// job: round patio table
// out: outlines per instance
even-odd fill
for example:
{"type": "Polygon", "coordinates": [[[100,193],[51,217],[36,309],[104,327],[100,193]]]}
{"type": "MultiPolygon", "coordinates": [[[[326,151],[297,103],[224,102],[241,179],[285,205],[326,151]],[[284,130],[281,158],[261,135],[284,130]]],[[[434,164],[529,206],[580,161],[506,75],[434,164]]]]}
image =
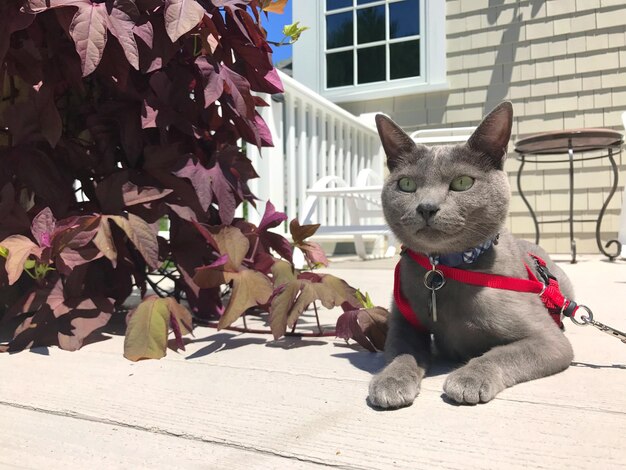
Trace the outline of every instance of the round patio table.
{"type": "Polygon", "coordinates": [[[519,140],[515,143],[515,150],[521,163],[517,177],[517,185],[519,193],[528,209],[533,220],[536,232],[535,243],[539,244],[540,234],[539,224],[569,222],[571,257],[571,262],[576,263],[576,242],[574,236],[574,222],[596,222],[596,240],[599,250],[612,261],[621,254],[621,243],[617,240],[610,240],[604,246],[600,236],[602,220],[609,203],[615,192],[618,184],[618,168],[614,158],[614,152],[620,154],[624,136],[619,132],[611,129],[595,128],[582,128],[559,131],[554,131],[535,134],[519,140]],[[569,217],[565,219],[545,221],[538,221],[534,211],[522,190],[521,181],[524,167],[527,162],[539,164],[569,162],[569,217]],[[613,185],[596,219],[574,219],[574,161],[608,159],[612,168],[613,180],[613,185]],[[615,253],[610,253],[606,249],[615,244],[616,248],[615,253]],[[602,154],[585,155],[584,152],[602,151],[602,154]],[[567,154],[567,158],[558,157],[563,154],[567,154]]]}

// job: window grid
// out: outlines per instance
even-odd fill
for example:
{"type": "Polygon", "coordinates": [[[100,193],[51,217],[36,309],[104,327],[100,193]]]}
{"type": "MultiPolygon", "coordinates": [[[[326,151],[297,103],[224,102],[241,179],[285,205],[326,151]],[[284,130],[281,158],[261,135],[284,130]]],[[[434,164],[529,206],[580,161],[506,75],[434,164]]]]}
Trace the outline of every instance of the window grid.
{"type": "Polygon", "coordinates": [[[395,38],[390,38],[390,4],[402,2],[404,0],[381,0],[361,5],[357,5],[357,1],[353,0],[353,5],[348,7],[331,10],[327,10],[324,1],[324,28],[323,32],[324,36],[324,89],[335,89],[347,87],[352,87],[374,83],[382,84],[383,83],[395,82],[399,80],[406,80],[406,78],[395,79],[391,79],[391,57],[390,44],[419,40],[420,56],[420,74],[409,78],[421,78],[423,74],[424,52],[424,46],[421,39],[423,28],[423,1],[419,1],[420,21],[420,34],[395,38]],[[374,7],[385,5],[385,40],[374,41],[362,44],[358,44],[358,31],[357,16],[358,10],[374,7]],[[360,84],[358,82],[358,50],[378,46],[385,45],[385,80],[360,84]],[[347,52],[352,50],[353,62],[353,79],[352,84],[330,87],[327,86],[327,62],[326,58],[329,53],[347,52]],[[326,16],[352,11],[353,29],[352,27],[353,45],[328,49],[327,44],[328,40],[326,16]]]}

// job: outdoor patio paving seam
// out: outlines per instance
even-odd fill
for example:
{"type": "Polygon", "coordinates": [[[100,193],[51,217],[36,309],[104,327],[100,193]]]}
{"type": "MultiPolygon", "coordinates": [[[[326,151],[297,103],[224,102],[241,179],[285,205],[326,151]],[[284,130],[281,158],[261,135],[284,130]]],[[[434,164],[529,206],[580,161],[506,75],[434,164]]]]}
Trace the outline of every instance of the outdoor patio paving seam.
{"type": "Polygon", "coordinates": [[[9,402],[0,401],[0,406],[4,406],[64,418],[115,426],[121,427],[150,434],[154,434],[202,443],[222,446],[238,450],[256,453],[274,457],[316,465],[327,468],[333,468],[349,470],[371,470],[372,467],[366,467],[355,465],[336,464],[326,461],[300,457],[295,455],[291,455],[251,446],[247,446],[234,442],[214,440],[186,433],[179,433],[170,431],[157,427],[151,427],[136,425],[120,421],[67,411],[58,411],[32,406],[9,402]]]}

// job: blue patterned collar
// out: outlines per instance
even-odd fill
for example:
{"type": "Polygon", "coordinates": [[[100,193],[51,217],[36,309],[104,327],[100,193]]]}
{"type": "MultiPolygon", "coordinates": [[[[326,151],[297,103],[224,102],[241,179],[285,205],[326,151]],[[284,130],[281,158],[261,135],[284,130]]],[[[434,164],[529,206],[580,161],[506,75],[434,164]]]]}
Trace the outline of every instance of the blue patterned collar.
{"type": "Polygon", "coordinates": [[[498,243],[499,234],[493,239],[488,240],[482,244],[474,248],[469,249],[462,252],[452,253],[437,255],[428,255],[430,261],[433,266],[435,266],[439,264],[452,267],[458,266],[462,264],[470,264],[475,262],[479,256],[490,249],[494,245],[498,243]]]}

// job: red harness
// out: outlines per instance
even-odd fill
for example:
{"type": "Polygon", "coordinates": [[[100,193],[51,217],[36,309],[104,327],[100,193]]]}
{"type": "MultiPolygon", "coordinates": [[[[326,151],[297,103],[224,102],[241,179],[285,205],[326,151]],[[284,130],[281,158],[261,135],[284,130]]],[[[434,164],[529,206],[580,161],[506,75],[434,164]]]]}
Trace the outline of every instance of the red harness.
{"type": "MultiPolygon", "coordinates": [[[[536,261],[538,274],[542,277],[543,282],[538,279],[530,268],[524,262],[528,275],[528,279],[515,278],[492,274],[464,270],[443,265],[437,265],[437,269],[442,272],[445,278],[471,285],[528,293],[539,294],[548,312],[559,327],[563,327],[561,314],[570,317],[574,315],[578,307],[574,301],[566,299],[561,292],[557,279],[548,271],[545,261],[539,257],[529,253],[532,258],[536,261]]],[[[395,267],[394,284],[394,300],[399,310],[406,320],[419,331],[430,332],[420,321],[418,317],[402,294],[400,286],[400,262],[395,267]]],[[[433,269],[428,257],[409,250],[404,250],[412,259],[428,270],[433,269]]]]}

